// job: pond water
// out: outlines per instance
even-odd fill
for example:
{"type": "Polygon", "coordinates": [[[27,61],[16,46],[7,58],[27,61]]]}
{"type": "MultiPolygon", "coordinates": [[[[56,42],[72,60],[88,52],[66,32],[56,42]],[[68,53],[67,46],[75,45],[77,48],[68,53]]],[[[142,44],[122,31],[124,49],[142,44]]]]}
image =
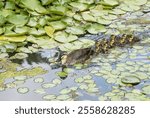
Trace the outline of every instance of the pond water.
{"type": "MultiPolygon", "coordinates": [[[[136,6],[129,8],[129,6],[120,6],[121,10],[115,9],[112,13],[107,16],[104,11],[103,17],[106,19],[100,18],[98,23],[103,24],[105,27],[95,25],[93,30],[93,25],[89,25],[92,27],[88,31],[89,33],[101,31],[101,32],[105,32],[106,35],[102,35],[102,33],[95,35],[85,35],[84,38],[88,38],[88,40],[78,40],[74,41],[69,38],[69,33],[78,33],[83,35],[84,33],[80,33],[80,27],[76,29],[76,27],[68,30],[67,35],[62,41],[59,45],[58,43],[62,37],[66,36],[66,33],[59,32],[57,32],[64,35],[57,39],[58,42],[49,40],[49,36],[38,37],[30,36],[28,37],[31,42],[35,40],[37,44],[30,45],[30,50],[26,49],[29,47],[23,47],[21,51],[23,50],[23,54],[16,57],[21,59],[14,59],[10,58],[14,53],[9,55],[6,53],[0,53],[0,101],[4,100],[35,101],[41,101],[45,100],[52,101],[58,100],[65,101],[79,101],[89,100],[93,101],[100,100],[100,101],[107,100],[123,100],[144,100],[142,101],[150,100],[150,20],[149,22],[150,14],[149,10],[150,2],[144,6],[139,0],[141,7],[136,6]],[[40,49],[42,48],[53,47],[53,43],[57,45],[61,47],[61,49],[68,49],[64,46],[69,46],[71,47],[68,47],[74,49],[83,47],[87,42],[87,45],[92,43],[96,40],[100,39],[108,35],[114,34],[116,35],[124,33],[127,34],[133,33],[134,32],[141,40],[131,46],[127,45],[123,47],[116,47],[110,50],[109,54],[100,54],[93,58],[87,66],[83,68],[81,64],[74,67],[68,67],[65,71],[65,73],[62,73],[62,67],[54,67],[50,62],[51,56],[55,53],[56,49],[40,49]],[[30,54],[31,50],[34,52],[30,54]],[[22,59],[24,55],[26,58],[22,59]],[[70,41],[69,45],[68,44],[68,40],[70,41]],[[116,12],[113,16],[113,12],[116,12]],[[140,31],[140,34],[136,33],[140,31]]],[[[94,10],[84,21],[87,23],[91,22],[91,16],[95,24],[95,18],[99,14],[94,10]],[[94,18],[93,15],[92,17],[93,13],[96,13],[94,18]]],[[[8,45],[8,49],[14,49],[16,45],[8,45]]],[[[5,52],[5,48],[1,47],[0,46],[0,50],[5,52]]],[[[76,20],[79,20],[77,23],[80,22],[80,17],[77,16],[76,20]]],[[[76,36],[70,36],[73,37],[76,39],[76,36]]],[[[97,6],[98,9],[102,7],[97,6]]],[[[27,42],[22,45],[24,46],[27,42]]],[[[69,21],[70,24],[70,20],[66,20],[69,21]]]]}
{"type": "MultiPolygon", "coordinates": [[[[29,77],[24,83],[17,86],[13,88],[8,88],[0,92],[0,100],[111,100],[110,97],[114,98],[115,95],[113,91],[117,91],[117,93],[123,93],[125,94],[113,100],[130,100],[130,98],[126,97],[126,94],[131,93],[135,91],[138,100],[138,95],[141,96],[141,93],[144,97],[142,99],[150,100],[150,95],[144,93],[143,87],[150,85],[150,77],[149,79],[150,73],[150,45],[147,43],[147,45],[143,45],[145,42],[149,42],[150,38],[146,38],[146,39],[133,45],[133,47],[125,46],[127,47],[112,49],[109,54],[99,54],[97,57],[93,58],[91,66],[87,67],[88,68],[80,69],[70,68],[70,71],[68,75],[65,79],[61,79],[56,73],[62,71],[61,67],[54,69],[50,66],[50,62],[48,61],[51,50],[42,50],[36,53],[31,54],[26,58],[22,60],[12,60],[12,62],[20,64],[22,68],[26,68],[41,67],[49,72],[45,74],[38,75],[34,77],[29,77]],[[137,85],[125,84],[120,81],[124,77],[128,77],[133,75],[141,81],[137,85]],[[22,93],[17,90],[24,87],[28,88],[29,91],[26,93],[22,93]],[[38,78],[42,78],[42,81],[38,80],[38,78]],[[58,82],[52,82],[56,79],[58,82]],[[107,96],[108,93],[113,95],[107,96]],[[34,80],[37,79],[37,82],[34,80]]],[[[5,80],[5,84],[14,82],[14,79],[12,78],[5,80]]]]}

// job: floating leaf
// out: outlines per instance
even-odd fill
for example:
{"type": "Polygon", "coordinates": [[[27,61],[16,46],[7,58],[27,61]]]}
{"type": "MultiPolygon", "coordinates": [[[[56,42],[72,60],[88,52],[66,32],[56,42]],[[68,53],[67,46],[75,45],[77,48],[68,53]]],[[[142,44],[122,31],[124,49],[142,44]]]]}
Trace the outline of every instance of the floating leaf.
{"type": "Polygon", "coordinates": [[[41,3],[42,1],[42,5],[48,5],[54,1],[55,0],[42,0],[41,3]]]}
{"type": "Polygon", "coordinates": [[[63,82],[59,79],[55,79],[51,82],[56,85],[62,84],[60,83],[63,82]]]}
{"type": "Polygon", "coordinates": [[[98,23],[102,24],[107,25],[111,24],[112,21],[111,20],[107,20],[103,18],[99,17],[97,20],[98,23]]]}
{"type": "Polygon", "coordinates": [[[10,42],[21,42],[25,41],[27,37],[26,36],[22,36],[12,37],[4,36],[0,36],[0,40],[8,40],[10,42]]]}
{"type": "Polygon", "coordinates": [[[63,89],[58,93],[62,94],[66,94],[70,93],[71,90],[66,88],[67,89],[63,89]]]}
{"type": "Polygon", "coordinates": [[[25,76],[18,76],[13,78],[18,81],[23,81],[27,79],[27,77],[25,76]]]}
{"type": "Polygon", "coordinates": [[[60,77],[67,77],[68,75],[68,73],[64,72],[57,72],[57,75],[60,77]]]}
{"type": "Polygon", "coordinates": [[[11,43],[10,44],[6,44],[4,45],[8,53],[9,52],[14,52],[16,50],[17,46],[15,44],[11,43]]]}
{"type": "Polygon", "coordinates": [[[49,26],[45,26],[44,28],[47,35],[51,37],[53,37],[53,35],[55,31],[55,29],[53,27],[49,26]]]}
{"type": "Polygon", "coordinates": [[[76,77],[75,82],[80,83],[81,83],[85,80],[82,78],[77,78],[76,77]]]}
{"type": "Polygon", "coordinates": [[[71,42],[77,40],[78,37],[75,35],[65,33],[61,33],[63,34],[57,35],[54,37],[56,41],[63,43],[66,43],[71,42]]]}
{"type": "Polygon", "coordinates": [[[85,84],[83,84],[78,87],[83,90],[89,89],[87,88],[89,87],[85,84]]]}
{"type": "Polygon", "coordinates": [[[63,6],[51,6],[49,9],[50,13],[56,14],[59,15],[65,15],[66,13],[67,8],[63,6]]]}
{"type": "Polygon", "coordinates": [[[93,15],[92,17],[92,13],[88,12],[83,12],[82,15],[83,19],[86,21],[96,22],[96,19],[93,15]]]}
{"type": "Polygon", "coordinates": [[[38,78],[34,79],[34,82],[37,83],[43,83],[44,81],[44,79],[42,78],[38,78]]]}
{"type": "Polygon", "coordinates": [[[0,15],[0,26],[3,26],[5,23],[6,22],[6,18],[4,16],[0,15]]]}
{"type": "Polygon", "coordinates": [[[10,58],[13,59],[23,59],[28,57],[29,56],[25,53],[16,53],[15,55],[10,58]]]}
{"type": "Polygon", "coordinates": [[[17,27],[14,29],[15,33],[16,33],[20,35],[24,35],[28,33],[29,28],[27,27],[17,27]]]}
{"type": "Polygon", "coordinates": [[[11,15],[7,17],[7,21],[15,25],[20,26],[24,26],[28,21],[28,17],[26,15],[18,14],[14,14],[12,15],[11,15]]]}
{"type": "Polygon", "coordinates": [[[76,2],[72,2],[68,4],[70,5],[75,8],[72,10],[79,11],[84,11],[88,9],[89,7],[89,5],[87,4],[76,2]]]}
{"type": "Polygon", "coordinates": [[[54,22],[50,22],[49,25],[50,25],[56,30],[62,30],[66,28],[66,23],[65,23],[61,21],[52,21],[54,22]]]}
{"type": "Polygon", "coordinates": [[[102,0],[101,4],[111,6],[115,6],[119,4],[117,0],[102,0]]]}
{"type": "Polygon", "coordinates": [[[59,95],[59,97],[58,95],[56,99],[59,100],[65,100],[70,98],[70,96],[68,95],[59,95]]]}
{"type": "Polygon", "coordinates": [[[42,87],[46,89],[49,88],[55,87],[56,85],[52,83],[45,83],[41,85],[43,86],[42,87]]]}
{"type": "Polygon", "coordinates": [[[29,34],[36,36],[41,36],[45,34],[45,30],[42,28],[37,29],[35,28],[31,28],[29,34]]]}
{"type": "Polygon", "coordinates": [[[34,92],[38,94],[45,94],[46,93],[44,89],[40,88],[39,89],[35,89],[34,92]]]}
{"type": "Polygon", "coordinates": [[[21,87],[17,89],[18,93],[23,94],[25,94],[29,92],[29,88],[25,87],[21,87]]]}
{"type": "Polygon", "coordinates": [[[150,94],[150,85],[147,85],[143,87],[142,90],[144,94],[150,94]]]}
{"type": "Polygon", "coordinates": [[[90,93],[94,93],[99,92],[99,89],[97,88],[92,88],[94,87],[90,88],[86,89],[86,91],[90,93]]]}
{"type": "Polygon", "coordinates": [[[48,95],[43,96],[43,99],[46,100],[52,100],[56,99],[56,95],[52,94],[48,95]]]}
{"type": "Polygon", "coordinates": [[[33,1],[29,0],[20,0],[20,2],[22,5],[23,6],[26,8],[27,8],[33,11],[37,11],[39,13],[43,14],[47,14],[48,12],[41,4],[39,0],[31,0],[33,1]]]}
{"type": "Polygon", "coordinates": [[[16,80],[18,81],[14,81],[13,83],[18,86],[19,85],[21,85],[25,83],[25,81],[23,80],[16,80]]]}
{"type": "Polygon", "coordinates": [[[21,47],[17,49],[16,52],[20,52],[27,53],[31,53],[33,52],[29,50],[29,49],[25,47],[21,47]]]}
{"type": "Polygon", "coordinates": [[[66,32],[69,33],[76,35],[80,35],[85,33],[85,32],[84,28],[83,28],[79,26],[74,26],[72,27],[67,27],[66,32]]]}
{"type": "Polygon", "coordinates": [[[99,24],[94,24],[90,25],[87,29],[88,32],[92,34],[96,34],[102,32],[106,32],[107,31],[105,27],[103,25],[99,24]]]}

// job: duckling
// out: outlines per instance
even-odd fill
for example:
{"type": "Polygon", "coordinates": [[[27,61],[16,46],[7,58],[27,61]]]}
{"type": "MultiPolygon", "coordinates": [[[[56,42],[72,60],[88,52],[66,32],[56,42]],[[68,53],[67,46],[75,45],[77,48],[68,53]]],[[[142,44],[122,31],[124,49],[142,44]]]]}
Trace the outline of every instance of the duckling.
{"type": "Polygon", "coordinates": [[[93,55],[94,53],[93,49],[90,47],[88,48],[78,49],[73,51],[68,54],[62,56],[61,59],[61,63],[64,67],[65,66],[73,65],[77,63],[83,63],[93,55]]]}

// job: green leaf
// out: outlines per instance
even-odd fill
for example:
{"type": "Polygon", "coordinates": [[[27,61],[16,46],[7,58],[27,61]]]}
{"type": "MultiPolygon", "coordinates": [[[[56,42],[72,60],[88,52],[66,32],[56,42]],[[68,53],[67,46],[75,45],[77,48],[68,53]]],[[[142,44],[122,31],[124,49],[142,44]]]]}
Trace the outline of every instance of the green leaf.
{"type": "Polygon", "coordinates": [[[55,29],[53,27],[49,26],[45,26],[44,29],[47,35],[51,37],[53,37],[53,35],[55,31],[55,29]]]}
{"type": "Polygon", "coordinates": [[[72,27],[67,27],[66,32],[69,33],[76,35],[81,35],[85,33],[85,29],[80,26],[74,26],[72,27]]]}
{"type": "Polygon", "coordinates": [[[150,94],[150,85],[147,85],[142,88],[143,92],[143,93],[148,94],[150,94]]]}
{"type": "Polygon", "coordinates": [[[92,13],[88,12],[83,12],[82,15],[83,19],[87,21],[96,22],[96,19],[93,15],[92,17],[92,13]]]}
{"type": "Polygon", "coordinates": [[[26,36],[19,36],[17,37],[6,37],[8,41],[13,42],[22,42],[26,40],[26,36]]]}
{"type": "Polygon", "coordinates": [[[14,52],[16,50],[17,46],[15,44],[11,43],[10,44],[6,44],[4,45],[8,53],[9,52],[14,52]]]}
{"type": "Polygon", "coordinates": [[[44,5],[48,5],[54,1],[55,0],[41,0],[43,6],[44,5]]]}
{"type": "Polygon", "coordinates": [[[29,28],[27,27],[17,27],[14,29],[15,33],[16,33],[20,35],[23,35],[28,33],[29,28]]]}
{"type": "Polygon", "coordinates": [[[35,28],[31,28],[29,34],[36,36],[41,36],[45,34],[45,30],[41,28],[37,29],[35,28]]]}
{"type": "Polygon", "coordinates": [[[101,4],[108,6],[115,6],[119,4],[117,0],[102,0],[101,4]]]}
{"type": "Polygon", "coordinates": [[[78,11],[84,11],[88,9],[89,7],[89,5],[84,3],[75,2],[72,2],[68,4],[73,7],[73,10],[78,11]]]}
{"type": "Polygon", "coordinates": [[[68,73],[64,72],[57,72],[57,75],[60,77],[67,77],[68,75],[68,73]]]}
{"type": "Polygon", "coordinates": [[[10,15],[7,17],[7,21],[17,26],[24,26],[28,21],[28,17],[26,15],[16,14],[12,14],[14,15],[10,15]]]}
{"type": "Polygon", "coordinates": [[[107,31],[105,27],[106,26],[104,26],[100,24],[91,24],[87,29],[88,32],[92,34],[96,34],[100,32],[106,32],[107,31]]]}
{"type": "Polygon", "coordinates": [[[0,26],[3,26],[5,23],[6,22],[6,18],[4,16],[0,15],[0,26]]]}
{"type": "Polygon", "coordinates": [[[50,6],[49,10],[50,12],[51,13],[59,15],[65,15],[66,14],[67,8],[63,6],[50,6]]]}
{"type": "Polygon", "coordinates": [[[20,0],[20,2],[22,5],[23,6],[26,8],[31,9],[29,10],[35,11],[42,14],[47,14],[48,12],[41,4],[39,0],[20,0]]]}
{"type": "Polygon", "coordinates": [[[59,42],[64,43],[72,42],[73,41],[77,40],[78,37],[75,35],[65,33],[61,33],[61,34],[55,36],[54,39],[59,42]]]}
{"type": "Polygon", "coordinates": [[[15,3],[12,1],[7,1],[5,4],[5,9],[15,10],[13,9],[17,8],[15,7],[15,3]]]}
{"type": "Polygon", "coordinates": [[[61,30],[66,28],[66,23],[65,23],[61,21],[53,21],[55,22],[50,22],[49,25],[50,25],[56,30],[61,30]]]}
{"type": "Polygon", "coordinates": [[[121,81],[126,84],[131,84],[135,85],[140,83],[140,79],[138,77],[134,76],[127,76],[123,78],[122,77],[121,81]]]}

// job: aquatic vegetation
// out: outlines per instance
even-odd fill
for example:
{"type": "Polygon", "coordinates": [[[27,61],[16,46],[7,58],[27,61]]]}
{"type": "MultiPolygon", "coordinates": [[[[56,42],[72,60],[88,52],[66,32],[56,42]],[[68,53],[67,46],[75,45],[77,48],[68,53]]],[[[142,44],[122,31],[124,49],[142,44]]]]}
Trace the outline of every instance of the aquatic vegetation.
{"type": "Polygon", "coordinates": [[[3,84],[5,80],[6,79],[13,78],[13,76],[15,80],[20,80],[18,81],[22,80],[26,80],[28,76],[29,77],[36,76],[42,74],[46,74],[44,73],[48,72],[41,67],[35,67],[30,69],[24,68],[26,69],[22,69],[18,71],[17,69],[19,66],[19,64],[14,63],[6,59],[1,59],[0,62],[2,66],[2,70],[4,70],[4,72],[1,72],[0,75],[0,85],[4,85],[3,84]]]}
{"type": "Polygon", "coordinates": [[[17,89],[18,93],[23,94],[27,94],[25,93],[29,92],[29,89],[26,87],[21,87],[17,89]]]}
{"type": "MultiPolygon", "coordinates": [[[[127,100],[144,100],[142,101],[150,100],[149,84],[150,68],[150,64],[149,54],[150,50],[149,45],[150,42],[149,37],[149,14],[150,2],[147,0],[90,0],[79,0],[77,1],[67,0],[62,1],[58,0],[35,0],[5,1],[4,0],[0,2],[0,93],[9,95],[10,91],[15,97],[16,93],[24,96],[23,99],[26,100],[26,98],[31,99],[53,101],[94,100],[124,101],[127,100]],[[87,48],[88,50],[91,46],[93,49],[97,49],[96,52],[103,52],[101,53],[94,53],[97,55],[92,57],[84,63],[71,63],[76,59],[72,57],[69,63],[74,65],[64,68],[63,69],[59,63],[55,63],[60,52],[66,52],[63,54],[68,54],[74,51],[75,52],[87,48]],[[33,94],[35,98],[29,98],[29,94],[33,94]],[[138,37],[141,41],[137,42],[134,37],[138,37]],[[100,48],[96,48],[95,42],[100,48]],[[101,43],[96,42],[99,41],[103,41],[101,43]],[[128,34],[126,35],[121,35],[122,34],[128,34]],[[56,67],[51,67],[56,65],[56,67]]],[[[78,57],[83,56],[82,52],[78,57]]],[[[64,59],[62,63],[66,63],[64,59]]]]}

